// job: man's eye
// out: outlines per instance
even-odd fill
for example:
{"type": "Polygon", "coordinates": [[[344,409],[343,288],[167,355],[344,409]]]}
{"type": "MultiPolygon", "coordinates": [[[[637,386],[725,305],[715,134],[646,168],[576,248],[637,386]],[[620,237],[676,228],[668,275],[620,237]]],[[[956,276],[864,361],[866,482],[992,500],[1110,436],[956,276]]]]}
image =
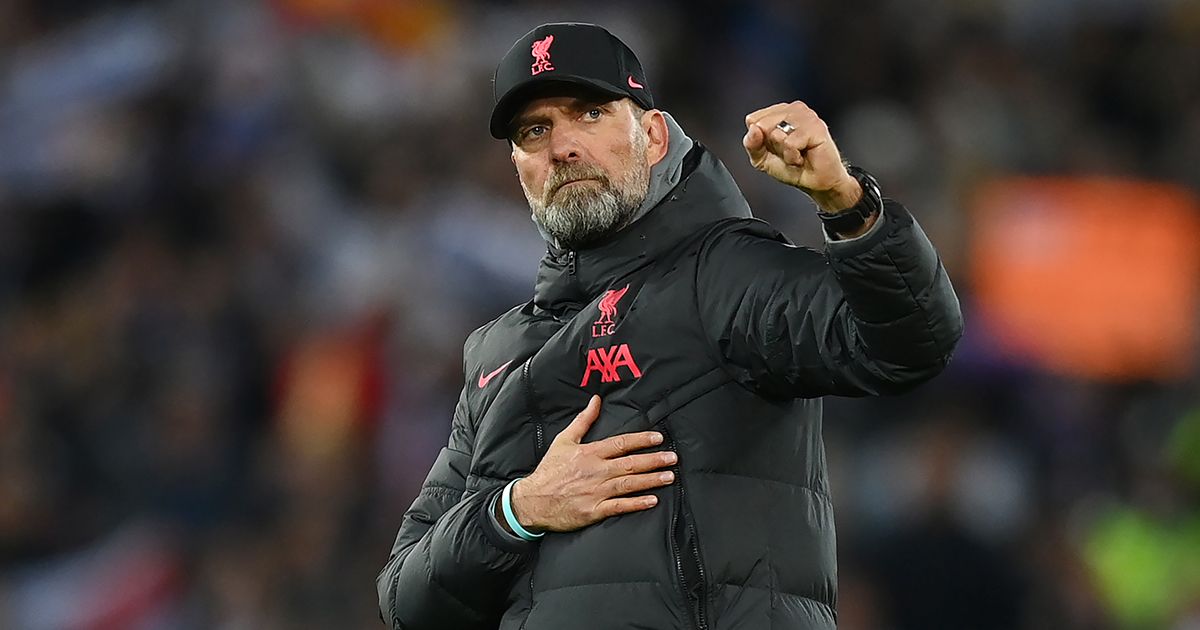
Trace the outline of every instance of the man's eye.
{"type": "Polygon", "coordinates": [[[593,108],[588,111],[586,115],[591,119],[596,119],[600,118],[602,114],[602,110],[599,108],[593,108]]]}
{"type": "Polygon", "coordinates": [[[541,137],[546,132],[546,127],[542,125],[536,125],[528,128],[520,135],[522,139],[541,137]]]}

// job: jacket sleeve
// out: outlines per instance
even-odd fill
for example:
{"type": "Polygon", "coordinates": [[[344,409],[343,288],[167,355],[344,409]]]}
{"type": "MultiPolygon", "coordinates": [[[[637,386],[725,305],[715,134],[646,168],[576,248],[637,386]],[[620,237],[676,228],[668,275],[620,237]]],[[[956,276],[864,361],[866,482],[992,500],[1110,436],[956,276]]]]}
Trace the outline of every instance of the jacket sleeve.
{"type": "Polygon", "coordinates": [[[441,450],[417,497],[405,514],[388,561],[376,579],[381,617],[394,629],[415,630],[450,628],[491,630],[497,627],[512,581],[521,570],[534,544],[517,539],[502,530],[491,513],[492,502],[500,488],[478,493],[465,493],[465,483],[472,456],[474,431],[468,416],[465,387],[456,407],[448,446],[441,450]]]}
{"type": "Polygon", "coordinates": [[[701,322],[721,359],[740,383],[767,396],[786,398],[832,395],[855,396],[901,393],[933,377],[945,367],[962,333],[963,322],[958,299],[936,251],[918,224],[902,205],[886,199],[880,226],[857,239],[828,242],[825,253],[795,246],[757,220],[712,237],[701,250],[697,274],[697,296],[701,322]]]}

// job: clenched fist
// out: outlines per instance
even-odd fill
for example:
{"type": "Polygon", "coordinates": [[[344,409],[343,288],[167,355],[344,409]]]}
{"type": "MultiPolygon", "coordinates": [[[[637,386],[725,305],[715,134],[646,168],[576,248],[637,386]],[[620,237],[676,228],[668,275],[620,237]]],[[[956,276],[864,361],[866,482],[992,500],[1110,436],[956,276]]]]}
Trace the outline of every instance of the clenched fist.
{"type": "Polygon", "coordinates": [[[663,434],[650,431],[617,435],[591,443],[582,443],[586,433],[599,416],[601,404],[600,396],[592,396],[586,408],[555,437],[542,460],[529,476],[515,483],[512,490],[512,507],[518,521],[525,529],[563,532],[577,530],[609,517],[650,508],[656,504],[655,495],[624,496],[668,485],[674,480],[674,473],[663,468],[671,466],[678,460],[673,452],[636,453],[641,450],[662,444],[663,434]]]}
{"type": "Polygon", "coordinates": [[[745,119],[747,131],[742,141],[752,165],[779,181],[803,190],[826,212],[835,212],[852,207],[861,198],[862,190],[859,182],[849,175],[826,124],[814,111],[801,101],[779,103],[751,113],[745,119]]]}

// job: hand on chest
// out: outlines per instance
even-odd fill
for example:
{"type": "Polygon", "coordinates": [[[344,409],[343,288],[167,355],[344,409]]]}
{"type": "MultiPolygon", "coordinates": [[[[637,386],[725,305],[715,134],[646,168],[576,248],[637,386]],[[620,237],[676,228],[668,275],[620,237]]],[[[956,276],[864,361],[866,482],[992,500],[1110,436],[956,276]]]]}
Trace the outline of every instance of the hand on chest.
{"type": "MultiPolygon", "coordinates": [[[[478,417],[477,450],[527,454],[519,459],[532,466],[540,449],[585,406],[592,393],[604,398],[603,412],[588,434],[589,441],[631,431],[645,430],[653,423],[645,412],[668,392],[678,389],[713,366],[697,319],[691,287],[672,272],[655,278],[633,277],[621,279],[568,319],[524,328],[521,334],[537,329],[541,337],[525,340],[525,351],[510,358],[496,357],[481,370],[482,377],[489,366],[512,359],[513,364],[483,391],[477,389],[482,415],[478,417]]],[[[503,329],[495,329],[489,335],[504,335],[503,329]]]]}

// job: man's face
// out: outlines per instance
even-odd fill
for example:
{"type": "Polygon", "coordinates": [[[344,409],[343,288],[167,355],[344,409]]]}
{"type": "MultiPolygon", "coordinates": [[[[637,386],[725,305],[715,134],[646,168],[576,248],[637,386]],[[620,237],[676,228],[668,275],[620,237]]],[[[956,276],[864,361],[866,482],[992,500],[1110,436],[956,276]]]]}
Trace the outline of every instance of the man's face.
{"type": "Polygon", "coordinates": [[[581,247],[621,229],[640,206],[647,193],[651,165],[661,159],[666,149],[666,127],[659,112],[646,114],[649,124],[644,128],[629,99],[607,101],[582,95],[534,97],[519,111],[511,126],[512,158],[535,221],[562,246],[571,249],[581,247]]]}

